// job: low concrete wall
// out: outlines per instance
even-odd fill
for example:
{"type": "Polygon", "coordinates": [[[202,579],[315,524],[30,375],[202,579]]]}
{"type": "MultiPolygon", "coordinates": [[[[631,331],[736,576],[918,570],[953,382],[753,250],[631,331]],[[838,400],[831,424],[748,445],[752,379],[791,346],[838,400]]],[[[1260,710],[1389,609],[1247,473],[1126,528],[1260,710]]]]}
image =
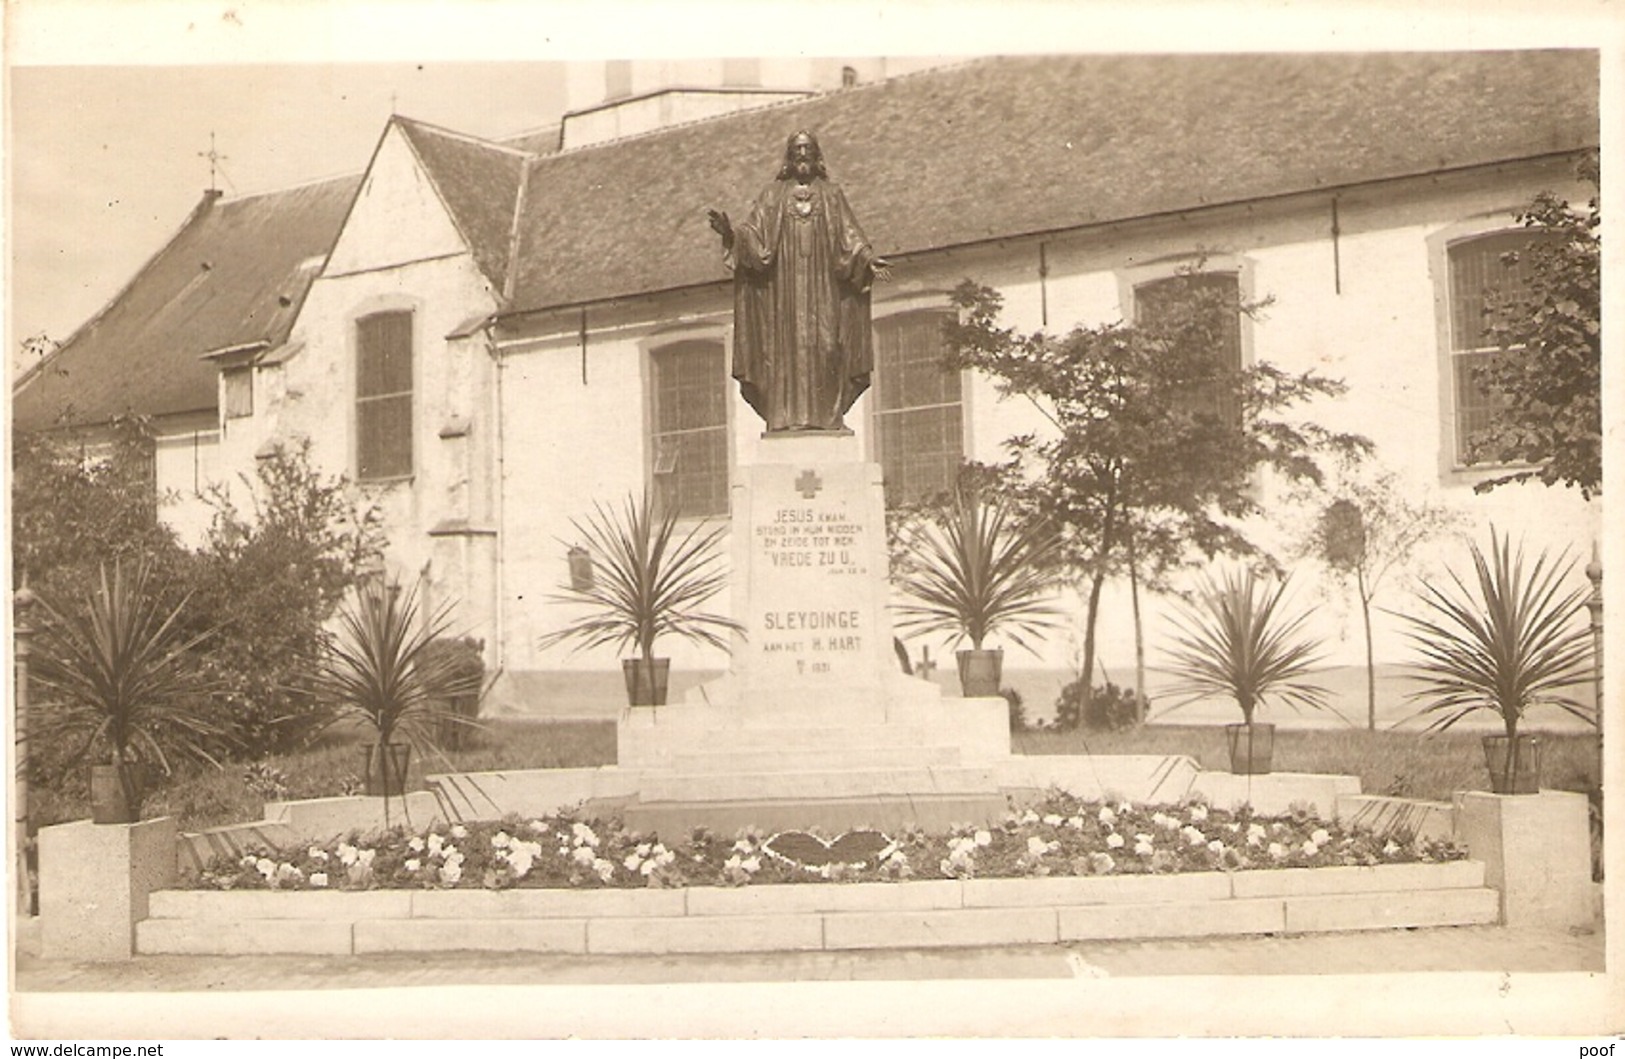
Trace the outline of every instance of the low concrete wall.
{"type": "Polygon", "coordinates": [[[637,890],[379,891],[353,893],[172,891],[153,895],[152,916],[138,927],[141,953],[354,953],[466,950],[628,954],[872,949],[1053,943],[1084,938],[1175,937],[1453,925],[1493,922],[1498,898],[1484,886],[1484,865],[1472,861],[1445,864],[1144,876],[920,881],[904,883],[769,885],[733,889],[637,890]]]}
{"type": "Polygon", "coordinates": [[[168,817],[131,824],[97,825],[87,820],[41,828],[39,835],[39,867],[41,950],[46,958],[97,961],[125,959],[133,953],[134,925],[148,916],[148,894],[174,886],[177,881],[176,822],[168,817]]]}
{"type": "Polygon", "coordinates": [[[1501,894],[1501,920],[1507,925],[1566,929],[1593,927],[1596,913],[1592,887],[1588,799],[1580,793],[1545,790],[1533,795],[1499,795],[1482,792],[1456,794],[1457,834],[1475,859],[1485,862],[1488,882],[1501,894]]]}

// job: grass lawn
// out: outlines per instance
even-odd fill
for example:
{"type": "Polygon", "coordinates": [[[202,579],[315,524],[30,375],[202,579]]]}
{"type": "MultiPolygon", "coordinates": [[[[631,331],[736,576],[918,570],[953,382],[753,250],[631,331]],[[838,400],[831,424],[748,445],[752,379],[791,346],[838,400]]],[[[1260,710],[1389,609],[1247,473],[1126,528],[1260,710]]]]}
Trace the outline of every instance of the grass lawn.
{"type": "MultiPolygon", "coordinates": [[[[1276,729],[1273,762],[1274,771],[1357,775],[1364,792],[1447,802],[1454,791],[1489,789],[1489,779],[1481,744],[1481,733],[1450,731],[1430,734],[1362,729],[1276,729]]],[[[1027,731],[1012,737],[1017,754],[1186,754],[1197,760],[1205,770],[1227,771],[1230,763],[1222,727],[1150,725],[1112,733],[1078,731],[1027,731]]],[[[1597,737],[1592,733],[1542,734],[1542,774],[1547,787],[1584,792],[1597,786],[1597,737]]]]}
{"type": "MultiPolygon", "coordinates": [[[[1454,790],[1489,789],[1479,733],[1450,732],[1428,735],[1392,731],[1279,729],[1276,734],[1274,767],[1278,771],[1358,775],[1365,792],[1447,801],[1454,790]]],[[[243,764],[179,775],[147,796],[143,816],[175,816],[184,831],[260,819],[264,801],[334,796],[358,789],[363,768],[361,732],[334,732],[307,751],[267,760],[260,780],[250,778],[243,764]]],[[[598,766],[615,763],[616,739],[614,722],[493,720],[465,736],[465,749],[412,756],[408,788],[422,789],[425,775],[449,772],[598,766]]],[[[1026,754],[1186,754],[1213,771],[1229,768],[1223,730],[1215,726],[1151,726],[1114,733],[1031,731],[1014,736],[1015,752],[1026,754]]],[[[1596,784],[1597,744],[1595,735],[1563,734],[1543,736],[1543,768],[1548,787],[1584,791],[1596,784]]],[[[89,816],[87,796],[82,787],[73,791],[31,791],[31,818],[36,827],[89,816]]]]}

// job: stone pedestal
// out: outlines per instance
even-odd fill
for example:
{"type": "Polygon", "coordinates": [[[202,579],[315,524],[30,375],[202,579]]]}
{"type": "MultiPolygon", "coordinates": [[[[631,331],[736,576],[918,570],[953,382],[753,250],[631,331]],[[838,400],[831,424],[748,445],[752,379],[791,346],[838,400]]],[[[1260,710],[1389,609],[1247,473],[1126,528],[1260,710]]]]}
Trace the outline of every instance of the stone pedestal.
{"type": "Polygon", "coordinates": [[[1509,926],[1530,926],[1562,929],[1593,926],[1590,839],[1587,797],[1579,793],[1544,790],[1534,795],[1499,795],[1482,792],[1466,792],[1455,795],[1458,839],[1465,843],[1472,858],[1486,864],[1486,884],[1501,891],[1502,922],[1509,926]]]}
{"type": "Polygon", "coordinates": [[[147,917],[149,893],[176,885],[177,877],[177,828],[171,817],[124,825],[97,825],[85,820],[43,828],[39,833],[40,916],[42,929],[42,953],[46,958],[93,961],[129,959],[134,950],[134,923],[147,917]]]}
{"type": "Polygon", "coordinates": [[[730,672],[666,707],[626,709],[621,718],[618,743],[620,767],[646,770],[637,802],[625,811],[630,826],[691,822],[726,827],[744,802],[761,817],[791,824],[805,808],[803,826],[841,827],[840,821],[874,822],[936,801],[958,821],[987,816],[1004,808],[992,767],[1010,756],[1007,707],[1003,699],[944,699],[937,684],[902,674],[895,652],[889,606],[888,559],[881,468],[863,460],[855,438],[847,432],[763,435],[756,462],[740,467],[733,494],[732,574],[733,612],[745,628],[734,644],[730,672]]]}

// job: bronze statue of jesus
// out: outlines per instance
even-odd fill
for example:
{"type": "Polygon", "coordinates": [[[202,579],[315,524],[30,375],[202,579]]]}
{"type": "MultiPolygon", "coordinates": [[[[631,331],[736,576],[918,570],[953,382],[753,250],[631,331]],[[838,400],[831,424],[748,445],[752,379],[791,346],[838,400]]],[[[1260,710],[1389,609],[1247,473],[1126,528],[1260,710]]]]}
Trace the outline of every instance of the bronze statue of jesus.
{"type": "Polygon", "coordinates": [[[734,276],[734,341],[732,370],[745,400],[763,419],[769,432],[844,430],[843,416],[869,385],[873,362],[870,326],[870,292],[873,281],[889,278],[889,263],[874,254],[839,186],[828,180],[817,138],[803,129],[788,139],[785,161],[776,180],[760,193],[747,220],[735,227],[721,210],[708,210],[710,225],[721,235],[726,264],[734,276]]]}

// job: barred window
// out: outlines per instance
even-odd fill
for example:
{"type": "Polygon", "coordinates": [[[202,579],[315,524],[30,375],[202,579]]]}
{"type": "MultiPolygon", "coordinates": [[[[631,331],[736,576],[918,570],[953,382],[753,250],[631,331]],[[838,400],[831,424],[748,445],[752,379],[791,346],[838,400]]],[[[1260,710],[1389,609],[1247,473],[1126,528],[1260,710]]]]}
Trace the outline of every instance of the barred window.
{"type": "Polygon", "coordinates": [[[357,373],[356,378],[357,476],[362,482],[406,477],[413,473],[413,314],[407,310],[373,314],[357,321],[357,373]]]}
{"type": "Polygon", "coordinates": [[[662,504],[682,517],[726,516],[729,505],[726,366],[722,343],[714,340],[681,341],[654,351],[651,360],[652,388],[651,443],[655,494],[662,504]]]}
{"type": "MultiPolygon", "coordinates": [[[[1153,327],[1168,320],[1178,299],[1201,298],[1217,306],[1236,307],[1235,311],[1225,308],[1214,352],[1216,377],[1240,373],[1243,369],[1239,277],[1235,272],[1200,272],[1179,274],[1141,284],[1134,288],[1136,322],[1143,327],[1153,327]]],[[[1222,422],[1240,426],[1241,410],[1235,394],[1219,387],[1199,387],[1190,394],[1190,409],[1193,413],[1214,415],[1222,422]]]]}
{"type": "Polygon", "coordinates": [[[876,454],[883,471],[887,504],[891,507],[921,500],[953,488],[964,453],[961,372],[943,367],[944,348],[943,323],[950,318],[948,310],[926,310],[887,317],[875,322],[873,419],[876,454]]]}
{"type": "Polygon", "coordinates": [[[1489,336],[1486,312],[1492,300],[1515,299],[1529,290],[1530,272],[1526,256],[1511,264],[1501,259],[1508,252],[1525,250],[1544,236],[1522,229],[1487,234],[1453,243],[1448,248],[1451,378],[1447,381],[1455,398],[1455,464],[1467,465],[1470,439],[1475,432],[1490,426],[1496,414],[1505,406],[1505,398],[1474,381],[1474,370],[1504,353],[1489,336]]]}

